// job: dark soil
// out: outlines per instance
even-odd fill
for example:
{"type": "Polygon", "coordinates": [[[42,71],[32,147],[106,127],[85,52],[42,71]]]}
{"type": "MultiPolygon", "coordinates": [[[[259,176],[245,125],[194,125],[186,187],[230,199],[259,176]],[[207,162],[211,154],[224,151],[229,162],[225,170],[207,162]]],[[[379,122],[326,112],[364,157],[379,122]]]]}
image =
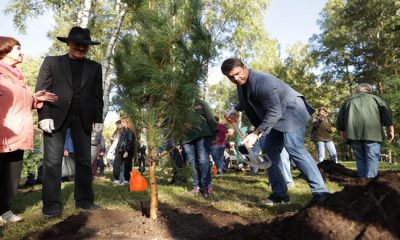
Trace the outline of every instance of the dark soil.
{"type": "Polygon", "coordinates": [[[350,183],[354,183],[355,180],[357,180],[357,172],[354,170],[348,169],[342,165],[341,164],[337,164],[333,161],[326,160],[318,164],[319,169],[324,180],[328,180],[340,183],[345,183],[343,184],[350,183]]]}
{"type": "Polygon", "coordinates": [[[39,232],[28,234],[24,239],[148,239],[279,239],[400,239],[400,172],[388,172],[380,173],[379,177],[372,181],[361,181],[356,178],[355,172],[337,164],[332,165],[328,162],[319,165],[324,178],[339,182],[344,184],[344,189],[332,195],[322,203],[307,206],[294,215],[290,214],[262,221],[252,221],[231,213],[223,212],[212,207],[202,206],[185,206],[178,208],[172,208],[166,205],[160,205],[158,221],[147,218],[141,211],[127,211],[104,209],[81,213],[70,217],[59,223],[39,232]]]}

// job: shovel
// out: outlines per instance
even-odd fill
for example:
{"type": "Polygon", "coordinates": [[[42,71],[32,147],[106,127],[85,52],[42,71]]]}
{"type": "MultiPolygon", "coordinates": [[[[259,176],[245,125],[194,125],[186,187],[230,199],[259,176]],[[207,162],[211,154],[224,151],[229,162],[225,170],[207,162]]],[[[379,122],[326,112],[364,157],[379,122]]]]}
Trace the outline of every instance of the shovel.
{"type": "MultiPolygon", "coordinates": [[[[245,158],[245,161],[249,166],[261,169],[265,169],[269,168],[272,164],[272,162],[268,156],[267,154],[257,155],[254,152],[252,148],[248,148],[244,145],[240,145],[242,146],[239,146],[239,150],[245,158]]],[[[225,120],[230,124],[232,125],[235,131],[240,137],[242,141],[246,138],[245,137],[241,130],[239,128],[237,122],[237,118],[230,118],[226,115],[224,115],[225,120]]]]}

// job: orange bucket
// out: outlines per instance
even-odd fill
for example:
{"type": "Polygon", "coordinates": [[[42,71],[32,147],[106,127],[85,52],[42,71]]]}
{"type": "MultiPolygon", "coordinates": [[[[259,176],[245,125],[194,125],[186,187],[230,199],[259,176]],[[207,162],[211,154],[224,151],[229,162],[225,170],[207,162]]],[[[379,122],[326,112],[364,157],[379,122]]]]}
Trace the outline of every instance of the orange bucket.
{"type": "Polygon", "coordinates": [[[141,192],[146,190],[147,188],[147,183],[144,177],[136,170],[132,170],[130,173],[130,175],[129,190],[132,192],[141,192]]]}

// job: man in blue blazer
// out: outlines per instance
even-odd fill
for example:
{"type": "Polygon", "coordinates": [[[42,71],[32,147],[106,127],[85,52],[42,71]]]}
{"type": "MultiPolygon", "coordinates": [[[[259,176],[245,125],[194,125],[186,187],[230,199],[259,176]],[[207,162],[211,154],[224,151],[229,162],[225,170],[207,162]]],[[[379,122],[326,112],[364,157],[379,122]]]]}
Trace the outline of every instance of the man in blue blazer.
{"type": "Polygon", "coordinates": [[[282,81],[270,75],[261,73],[248,68],[244,64],[239,58],[229,58],[224,61],[221,67],[222,73],[230,79],[237,87],[239,103],[236,107],[227,113],[228,117],[233,117],[238,111],[244,111],[252,124],[256,127],[255,131],[247,136],[243,142],[248,147],[252,147],[255,142],[262,136],[264,141],[260,141],[261,147],[264,154],[268,154],[272,161],[272,165],[268,170],[268,175],[272,189],[272,193],[263,203],[268,206],[273,206],[280,203],[289,203],[290,199],[287,193],[288,189],[281,170],[282,166],[280,154],[284,146],[309,185],[313,194],[312,202],[319,202],[324,200],[329,194],[315,161],[305,147],[304,142],[305,127],[314,109],[305,101],[304,96],[282,81]]]}

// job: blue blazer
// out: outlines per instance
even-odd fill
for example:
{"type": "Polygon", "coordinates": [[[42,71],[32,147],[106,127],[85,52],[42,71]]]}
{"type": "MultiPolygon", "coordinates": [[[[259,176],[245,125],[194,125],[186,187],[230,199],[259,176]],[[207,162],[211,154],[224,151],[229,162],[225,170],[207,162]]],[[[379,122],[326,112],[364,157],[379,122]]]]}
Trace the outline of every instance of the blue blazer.
{"type": "Polygon", "coordinates": [[[253,125],[261,132],[269,133],[272,128],[282,132],[294,132],[306,125],[311,115],[315,110],[306,102],[304,96],[276,77],[258,72],[249,69],[249,73],[248,82],[243,86],[237,86],[239,104],[234,108],[239,111],[244,111],[253,125]]]}

